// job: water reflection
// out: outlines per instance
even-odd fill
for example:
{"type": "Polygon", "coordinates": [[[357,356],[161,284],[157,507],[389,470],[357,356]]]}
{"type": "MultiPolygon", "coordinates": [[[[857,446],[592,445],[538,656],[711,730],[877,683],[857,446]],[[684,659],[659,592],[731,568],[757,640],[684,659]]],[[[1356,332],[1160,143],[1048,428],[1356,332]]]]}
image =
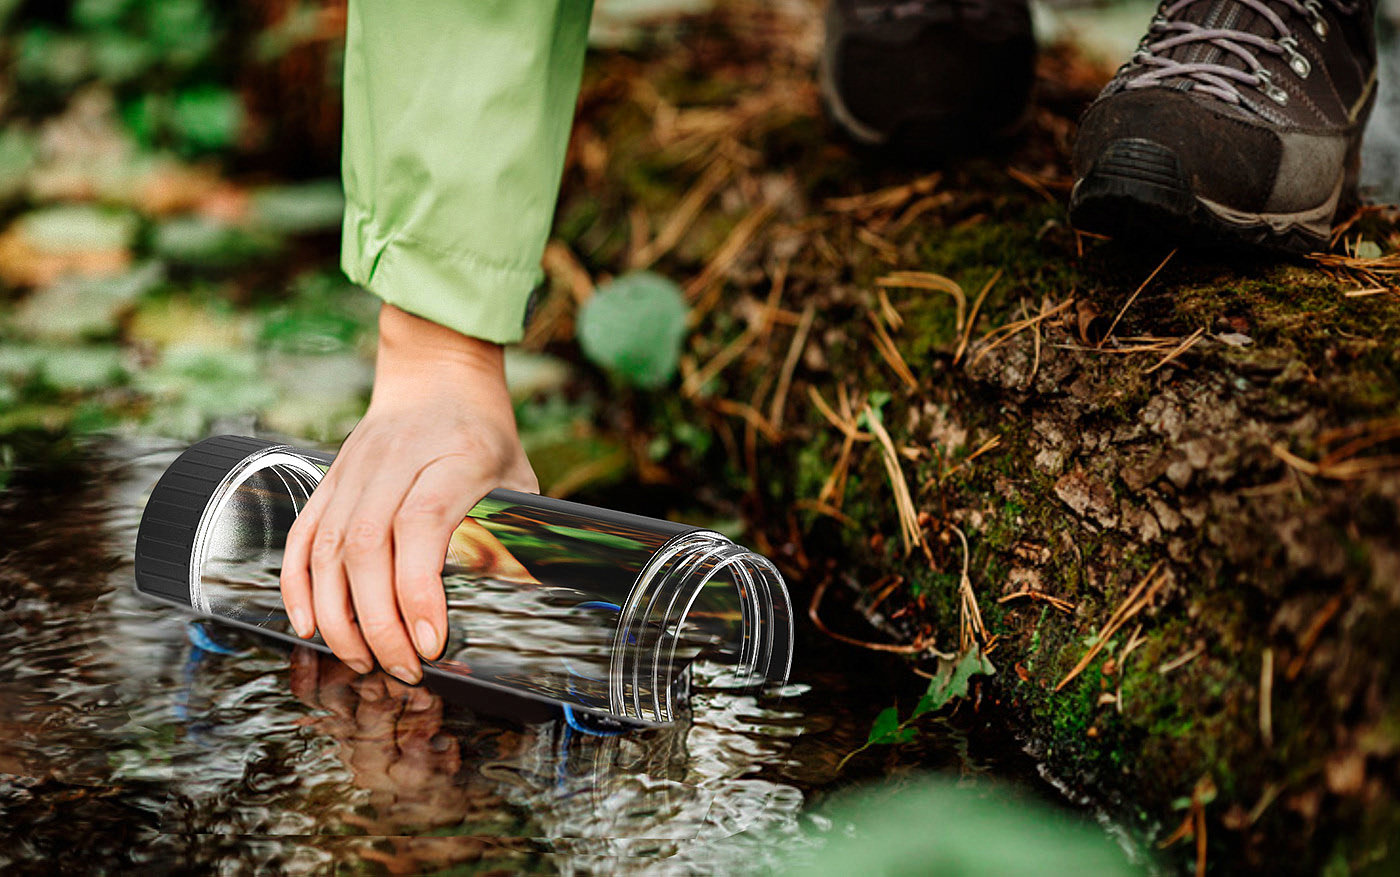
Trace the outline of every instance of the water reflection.
{"type": "MultiPolygon", "coordinates": [[[[9,537],[0,571],[0,831],[0,872],[22,865],[52,873],[90,870],[95,860],[114,870],[278,871],[318,874],[341,867],[413,874],[472,863],[510,873],[729,873],[754,871],[810,844],[803,801],[836,781],[835,762],[863,740],[872,716],[893,695],[839,665],[848,656],[807,653],[797,665],[796,681],[779,694],[705,688],[710,664],[699,664],[690,713],[671,726],[623,733],[546,705],[483,690],[409,688],[383,676],[356,677],[332,658],[309,651],[285,651],[267,638],[209,622],[142,598],[133,592],[130,550],[145,494],[178,449],[116,444],[110,455],[131,462],[114,478],[105,467],[84,466],[34,489],[0,493],[0,531],[9,537]]],[[[987,770],[944,741],[917,755],[924,763],[987,770]]]]}

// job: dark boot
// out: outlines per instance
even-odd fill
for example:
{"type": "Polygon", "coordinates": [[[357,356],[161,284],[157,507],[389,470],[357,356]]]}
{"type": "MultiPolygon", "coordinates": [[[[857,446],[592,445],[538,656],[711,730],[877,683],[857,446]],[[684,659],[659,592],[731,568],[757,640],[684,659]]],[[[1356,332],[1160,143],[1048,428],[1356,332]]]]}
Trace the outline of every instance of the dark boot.
{"type": "Polygon", "coordinates": [[[917,150],[943,151],[976,145],[1012,131],[1023,121],[1034,74],[1034,42],[1027,0],[830,0],[820,72],[821,91],[831,117],[855,140],[872,145],[890,144],[917,150]]]}
{"type": "Polygon", "coordinates": [[[1166,0],[1131,60],[1123,66],[1083,117],[1075,152],[1076,183],[1070,202],[1070,221],[1085,231],[1212,244],[1247,243],[1299,252],[1325,248],[1340,206],[1354,198],[1361,136],[1376,93],[1375,0],[1166,0]]]}

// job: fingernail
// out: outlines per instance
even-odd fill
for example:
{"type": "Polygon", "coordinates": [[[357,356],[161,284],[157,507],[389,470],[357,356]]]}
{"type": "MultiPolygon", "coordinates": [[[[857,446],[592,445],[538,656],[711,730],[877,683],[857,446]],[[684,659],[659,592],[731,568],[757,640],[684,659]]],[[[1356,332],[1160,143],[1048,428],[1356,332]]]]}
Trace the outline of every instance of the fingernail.
{"type": "Polygon", "coordinates": [[[440,648],[436,630],[432,624],[425,619],[420,619],[415,625],[415,636],[420,654],[425,658],[431,659],[437,656],[440,648]]]}
{"type": "Polygon", "coordinates": [[[389,669],[391,675],[410,684],[416,684],[421,678],[421,672],[414,668],[410,668],[403,666],[396,666],[389,669]]]}
{"type": "Polygon", "coordinates": [[[421,712],[425,711],[433,706],[433,696],[424,688],[415,687],[409,690],[407,697],[407,704],[410,710],[416,712],[421,712]]]}
{"type": "Polygon", "coordinates": [[[291,619],[292,625],[298,636],[302,638],[309,638],[314,631],[311,624],[310,618],[305,609],[299,608],[291,612],[291,619]]]}
{"type": "Polygon", "coordinates": [[[374,667],[370,662],[359,659],[346,661],[346,664],[357,673],[364,675],[370,673],[374,667]]]}

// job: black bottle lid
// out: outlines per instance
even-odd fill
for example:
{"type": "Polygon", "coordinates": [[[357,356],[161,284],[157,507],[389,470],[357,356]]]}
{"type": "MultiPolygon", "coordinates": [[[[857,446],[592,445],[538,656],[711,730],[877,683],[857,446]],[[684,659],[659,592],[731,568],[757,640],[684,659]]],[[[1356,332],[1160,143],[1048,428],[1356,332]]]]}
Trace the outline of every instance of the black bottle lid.
{"type": "Polygon", "coordinates": [[[208,438],[189,447],[167,468],[153,489],[142,516],[135,544],[135,576],[138,590],[155,596],[190,605],[189,581],[196,530],[205,509],[219,485],[241,462],[254,453],[275,446],[279,443],[250,437],[225,435],[208,438]]]}

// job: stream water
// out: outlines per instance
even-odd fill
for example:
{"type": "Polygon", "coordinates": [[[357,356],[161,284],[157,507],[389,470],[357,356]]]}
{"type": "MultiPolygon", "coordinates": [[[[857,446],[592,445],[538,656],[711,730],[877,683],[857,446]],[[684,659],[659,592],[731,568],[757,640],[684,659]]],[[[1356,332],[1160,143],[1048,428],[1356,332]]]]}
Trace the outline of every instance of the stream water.
{"type": "Polygon", "coordinates": [[[791,683],[767,696],[705,689],[702,670],[687,719],[659,729],[600,735],[549,707],[466,690],[407,689],[380,674],[360,678],[334,660],[210,623],[138,596],[132,586],[131,548],[145,495],[180,447],[110,439],[92,448],[91,461],[37,485],[21,482],[0,499],[0,763],[0,871],[126,871],[423,873],[461,866],[505,873],[731,873],[756,871],[817,847],[833,828],[818,806],[828,791],[853,782],[906,774],[912,764],[969,777],[996,777],[1050,801],[1057,796],[1008,738],[960,724],[933,722],[919,744],[899,749],[900,761],[863,758],[838,775],[838,760],[864,740],[874,714],[901,694],[907,704],[909,674],[880,658],[823,640],[800,642],[791,683]]]}

